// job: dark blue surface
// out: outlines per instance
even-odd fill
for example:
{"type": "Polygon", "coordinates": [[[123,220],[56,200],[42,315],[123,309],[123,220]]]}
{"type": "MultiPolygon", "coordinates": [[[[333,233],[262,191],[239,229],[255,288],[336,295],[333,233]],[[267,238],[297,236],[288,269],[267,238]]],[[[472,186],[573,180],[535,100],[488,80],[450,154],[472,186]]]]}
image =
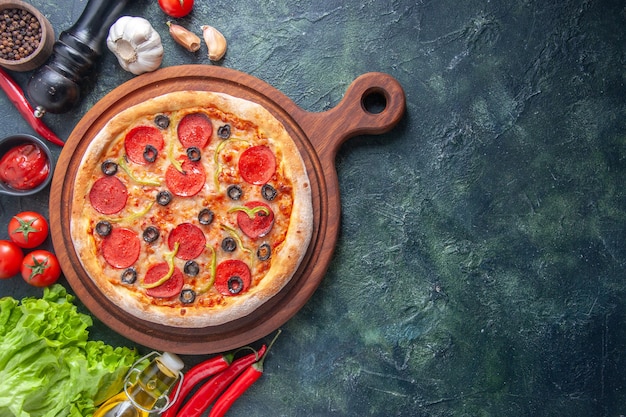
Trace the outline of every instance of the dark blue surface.
{"type": "MultiPolygon", "coordinates": [[[[625,296],[626,176],[626,9],[622,1],[553,0],[391,1],[249,2],[197,1],[192,15],[175,21],[199,33],[201,24],[211,24],[222,31],[230,43],[226,57],[219,65],[250,73],[280,90],[308,112],[334,108],[353,79],[365,72],[382,71],[394,76],[406,90],[407,112],[400,124],[386,135],[354,138],[341,147],[337,160],[342,202],[340,238],[327,275],[309,303],[286,325],[265,364],[266,374],[234,407],[231,416],[616,416],[626,413],[626,323],[625,296]]],[[[66,115],[47,115],[44,120],[64,139],[87,110],[110,90],[130,78],[107,51],[90,90],[76,110],[66,115]]],[[[132,1],[126,14],[146,16],[162,35],[166,51],[163,66],[194,63],[210,64],[204,48],[192,55],[171,41],[156,1],[132,1]]],[[[59,31],[77,20],[85,2],[32,1],[59,31]]],[[[47,212],[47,195],[28,198],[0,197],[1,225],[16,211],[33,209],[47,212]]],[[[1,94],[0,133],[33,133],[1,94]]],[[[39,295],[18,278],[0,282],[0,295],[39,295]]],[[[91,335],[116,344],[132,344],[97,323],[91,335]]],[[[31,74],[13,74],[23,87],[31,74]]],[[[203,358],[184,357],[189,365],[203,358]]]]}

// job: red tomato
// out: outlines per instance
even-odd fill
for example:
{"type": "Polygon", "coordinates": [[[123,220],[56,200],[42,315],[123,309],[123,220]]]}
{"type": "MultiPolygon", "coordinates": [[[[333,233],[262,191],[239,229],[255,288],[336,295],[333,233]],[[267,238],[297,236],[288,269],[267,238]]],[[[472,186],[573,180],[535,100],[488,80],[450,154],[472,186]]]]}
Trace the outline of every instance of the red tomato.
{"type": "Polygon", "coordinates": [[[61,269],[58,260],[54,254],[45,250],[34,250],[25,256],[21,266],[21,275],[28,284],[38,287],[43,287],[51,285],[57,281],[61,274],[61,269]]]}
{"type": "Polygon", "coordinates": [[[20,271],[23,258],[23,253],[20,247],[10,241],[4,240],[0,240],[0,279],[10,278],[18,274],[20,271]]]}
{"type": "Polygon", "coordinates": [[[49,226],[46,218],[37,212],[30,211],[26,211],[17,214],[9,221],[8,228],[9,237],[14,243],[23,248],[34,248],[42,244],[47,238],[49,231],[49,226]]]}
{"type": "Polygon", "coordinates": [[[159,4],[161,8],[164,12],[170,16],[177,18],[183,17],[190,13],[193,7],[194,1],[192,0],[158,0],[159,4]]]}

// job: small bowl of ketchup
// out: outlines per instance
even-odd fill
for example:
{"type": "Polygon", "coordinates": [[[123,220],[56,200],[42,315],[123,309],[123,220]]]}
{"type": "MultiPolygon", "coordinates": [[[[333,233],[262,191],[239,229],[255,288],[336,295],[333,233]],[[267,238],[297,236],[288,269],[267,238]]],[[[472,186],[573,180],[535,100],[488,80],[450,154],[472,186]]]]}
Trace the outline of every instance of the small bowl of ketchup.
{"type": "Polygon", "coordinates": [[[48,186],[51,180],[53,171],[53,159],[49,148],[41,139],[27,134],[17,134],[0,139],[0,193],[13,196],[23,196],[35,194],[48,186]]]}

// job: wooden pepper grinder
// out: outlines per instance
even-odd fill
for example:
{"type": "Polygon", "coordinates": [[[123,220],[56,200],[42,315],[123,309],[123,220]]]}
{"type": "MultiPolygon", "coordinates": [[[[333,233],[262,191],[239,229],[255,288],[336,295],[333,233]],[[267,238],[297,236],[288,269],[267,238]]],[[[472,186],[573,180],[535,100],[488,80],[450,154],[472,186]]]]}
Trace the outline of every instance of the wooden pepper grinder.
{"type": "Polygon", "coordinates": [[[27,85],[27,93],[33,104],[35,116],[42,117],[45,112],[56,113],[64,113],[72,109],[78,102],[81,96],[81,87],[101,54],[109,29],[129,0],[89,0],[86,5],[81,15],[74,25],[61,33],[53,48],[53,53],[44,66],[40,67],[34,74],[27,85]]]}

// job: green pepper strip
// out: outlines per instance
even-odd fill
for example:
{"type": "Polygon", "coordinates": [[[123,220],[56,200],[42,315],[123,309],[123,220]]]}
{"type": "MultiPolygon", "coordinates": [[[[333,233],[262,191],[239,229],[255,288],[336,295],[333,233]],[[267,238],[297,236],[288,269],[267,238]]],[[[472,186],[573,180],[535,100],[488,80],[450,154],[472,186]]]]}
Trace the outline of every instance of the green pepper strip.
{"type": "Polygon", "coordinates": [[[268,208],[263,206],[257,206],[253,208],[249,208],[244,206],[238,206],[232,208],[228,210],[228,214],[237,211],[242,211],[246,213],[250,219],[254,219],[256,215],[256,214],[262,212],[267,217],[270,213],[268,208]]]}
{"type": "Polygon", "coordinates": [[[141,179],[135,176],[130,169],[127,164],[125,156],[121,156],[118,160],[118,164],[130,178],[133,181],[137,183],[142,185],[153,186],[160,186],[160,182],[156,179],[141,179]]]}
{"type": "Polygon", "coordinates": [[[151,202],[146,208],[137,212],[132,213],[126,217],[116,218],[105,217],[105,220],[116,223],[118,222],[127,221],[133,221],[144,216],[150,211],[154,204],[154,202],[151,202]]]}
{"type": "Polygon", "coordinates": [[[174,141],[170,141],[168,148],[168,153],[167,151],[168,158],[172,164],[179,172],[183,173],[182,163],[175,158],[174,159],[173,150],[174,141]]]}
{"type": "Polygon", "coordinates": [[[237,141],[248,142],[248,140],[236,138],[231,136],[231,137],[220,142],[216,148],[214,155],[214,161],[216,168],[215,167],[214,179],[215,185],[217,190],[219,190],[219,182],[218,177],[222,170],[221,164],[219,162],[219,155],[220,153],[226,145],[228,143],[232,141],[237,141]]]}
{"type": "Polygon", "coordinates": [[[198,293],[203,293],[209,290],[213,285],[215,281],[217,264],[217,257],[216,252],[212,246],[206,245],[206,246],[211,252],[211,257],[210,276],[208,281],[203,286],[198,289],[198,293]]]}
{"type": "Polygon", "coordinates": [[[216,189],[217,190],[219,191],[219,181],[218,179],[220,174],[222,170],[221,165],[220,167],[218,163],[214,172],[214,181],[216,189]]]}
{"type": "Polygon", "coordinates": [[[157,287],[163,284],[172,277],[175,270],[174,259],[178,251],[180,243],[176,241],[173,251],[166,253],[164,256],[169,268],[167,274],[157,281],[153,283],[146,284],[145,282],[141,284],[144,288],[149,289],[157,287]]]}
{"type": "Polygon", "coordinates": [[[242,248],[245,252],[252,253],[252,251],[244,246],[241,239],[239,235],[235,229],[229,226],[220,223],[220,227],[224,230],[228,231],[233,237],[236,241],[238,246],[242,248]]]}

